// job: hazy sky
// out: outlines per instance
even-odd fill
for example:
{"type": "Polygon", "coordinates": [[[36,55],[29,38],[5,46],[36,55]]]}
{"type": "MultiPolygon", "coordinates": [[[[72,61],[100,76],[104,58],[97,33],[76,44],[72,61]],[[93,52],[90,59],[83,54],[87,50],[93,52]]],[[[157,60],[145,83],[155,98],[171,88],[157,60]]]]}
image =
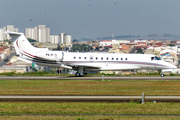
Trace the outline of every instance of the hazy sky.
{"type": "Polygon", "coordinates": [[[24,28],[33,28],[39,25],[46,25],[47,28],[50,28],[51,35],[57,35],[62,32],[66,32],[67,34],[72,35],[72,39],[86,38],[90,38],[95,39],[99,37],[111,36],[112,34],[117,35],[139,35],[143,36],[151,34],[157,34],[161,35],[165,33],[175,34],[180,35],[180,0],[0,0],[0,28],[4,27],[8,25],[14,25],[15,28],[19,28],[19,32],[24,32],[24,28]]]}

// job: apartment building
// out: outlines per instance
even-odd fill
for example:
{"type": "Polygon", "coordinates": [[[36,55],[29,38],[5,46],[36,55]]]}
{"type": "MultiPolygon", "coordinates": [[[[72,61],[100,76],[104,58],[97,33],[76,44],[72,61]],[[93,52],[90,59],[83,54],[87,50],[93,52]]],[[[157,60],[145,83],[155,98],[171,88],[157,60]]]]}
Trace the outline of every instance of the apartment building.
{"type": "MultiPolygon", "coordinates": [[[[71,40],[72,40],[71,36],[66,34],[67,33],[60,33],[58,37],[58,35],[50,35],[50,28],[46,28],[46,26],[44,25],[39,25],[32,28],[25,28],[25,36],[28,38],[33,39],[42,43],[53,43],[57,44],[61,43],[62,44],[71,45],[71,40]]],[[[3,33],[6,31],[17,32],[18,32],[18,28],[14,28],[14,25],[7,25],[6,27],[0,28],[0,42],[2,42],[7,39],[11,39],[9,35],[3,33]]]]}
{"type": "Polygon", "coordinates": [[[34,27],[36,28],[26,28],[25,31],[25,36],[28,38],[35,39],[33,40],[38,40],[38,34],[37,30],[38,32],[38,27],[34,27]]]}
{"type": "Polygon", "coordinates": [[[12,38],[8,35],[3,33],[6,31],[17,32],[18,32],[18,28],[14,28],[14,25],[7,25],[7,26],[0,29],[0,42],[2,42],[7,39],[11,39],[12,38]]]}
{"type": "Polygon", "coordinates": [[[66,41],[65,41],[67,45],[71,45],[71,39],[72,41],[71,35],[66,35],[66,41]]]}
{"type": "Polygon", "coordinates": [[[72,45],[71,44],[71,40],[72,40],[71,36],[66,34],[67,33],[60,33],[59,36],[59,40],[60,44],[72,45]]]}
{"type": "Polygon", "coordinates": [[[30,28],[26,28],[25,31],[25,36],[28,38],[30,38],[38,41],[44,43],[50,42],[50,28],[46,28],[46,26],[44,25],[38,25],[38,27],[30,28]]]}
{"type": "Polygon", "coordinates": [[[54,43],[59,44],[59,36],[57,35],[50,35],[50,43],[54,43]]]}

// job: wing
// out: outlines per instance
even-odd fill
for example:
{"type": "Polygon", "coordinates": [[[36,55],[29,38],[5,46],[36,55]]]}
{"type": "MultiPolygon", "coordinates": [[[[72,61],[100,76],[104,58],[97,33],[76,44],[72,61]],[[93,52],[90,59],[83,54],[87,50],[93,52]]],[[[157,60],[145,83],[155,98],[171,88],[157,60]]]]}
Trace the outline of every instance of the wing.
{"type": "Polygon", "coordinates": [[[113,71],[114,69],[114,71],[117,70],[129,70],[140,69],[140,66],[129,64],[111,64],[97,63],[99,64],[95,63],[75,63],[68,65],[73,67],[76,66],[81,66],[85,68],[87,71],[87,69],[90,70],[108,70],[106,71],[111,70],[113,71]]]}

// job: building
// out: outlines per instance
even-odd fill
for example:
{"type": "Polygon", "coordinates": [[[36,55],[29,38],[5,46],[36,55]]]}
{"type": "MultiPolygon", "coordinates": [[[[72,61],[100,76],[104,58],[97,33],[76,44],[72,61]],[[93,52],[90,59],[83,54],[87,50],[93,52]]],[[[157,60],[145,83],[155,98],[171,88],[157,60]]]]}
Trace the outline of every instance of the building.
{"type": "Polygon", "coordinates": [[[100,42],[99,41],[99,46],[105,46],[114,45],[127,44],[131,42],[127,40],[104,40],[100,42]]]}
{"type": "Polygon", "coordinates": [[[46,28],[45,25],[39,25],[38,28],[38,41],[43,43],[48,42],[50,42],[50,28],[46,28]]]}
{"type": "Polygon", "coordinates": [[[4,40],[11,39],[10,36],[4,33],[5,31],[18,32],[18,28],[14,28],[14,26],[12,25],[7,25],[7,27],[2,27],[4,28],[0,29],[0,42],[3,42],[4,40]]]}
{"type": "Polygon", "coordinates": [[[72,40],[71,36],[66,34],[67,33],[60,33],[59,36],[59,40],[60,44],[72,45],[71,44],[71,40],[72,40]]]}
{"type": "Polygon", "coordinates": [[[71,35],[66,35],[66,43],[67,45],[71,45],[71,39],[72,41],[71,35]]]}
{"type": "Polygon", "coordinates": [[[25,31],[25,36],[28,38],[33,39],[38,41],[38,34],[37,30],[38,32],[38,27],[34,27],[36,28],[26,28],[25,31]]]}
{"type": "Polygon", "coordinates": [[[99,46],[105,46],[112,45],[112,40],[104,40],[100,42],[99,41],[99,46]]]}
{"type": "Polygon", "coordinates": [[[59,36],[59,40],[61,44],[65,44],[66,35],[68,34],[64,33],[60,33],[59,36]]]}
{"type": "Polygon", "coordinates": [[[25,31],[25,36],[28,38],[30,38],[38,41],[43,43],[50,42],[50,28],[46,28],[46,26],[44,25],[39,25],[38,27],[30,28],[26,28],[25,31]]]}
{"type": "Polygon", "coordinates": [[[50,35],[50,43],[54,43],[59,44],[60,40],[59,42],[59,36],[57,35],[50,35]]]}

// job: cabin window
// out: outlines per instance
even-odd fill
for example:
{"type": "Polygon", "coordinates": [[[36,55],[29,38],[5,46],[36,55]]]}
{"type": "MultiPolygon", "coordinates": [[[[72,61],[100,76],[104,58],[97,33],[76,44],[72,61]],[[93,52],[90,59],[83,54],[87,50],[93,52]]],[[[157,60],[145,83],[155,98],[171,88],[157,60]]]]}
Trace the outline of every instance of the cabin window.
{"type": "Polygon", "coordinates": [[[123,60],[123,58],[120,59],[123,60]]]}
{"type": "Polygon", "coordinates": [[[118,60],[118,58],[115,59],[118,60]]]}
{"type": "Polygon", "coordinates": [[[87,59],[85,56],[84,59],[87,59]]]}
{"type": "Polygon", "coordinates": [[[108,58],[107,56],[106,60],[110,59],[108,58]]]}
{"type": "Polygon", "coordinates": [[[103,60],[103,57],[101,57],[101,60],[103,60]]]}
{"type": "Polygon", "coordinates": [[[53,56],[53,54],[50,55],[53,56]]]}
{"type": "Polygon", "coordinates": [[[125,60],[128,60],[126,57],[125,60]]]}
{"type": "Polygon", "coordinates": [[[98,57],[96,57],[96,60],[98,60],[98,57]]]}
{"type": "Polygon", "coordinates": [[[73,58],[76,59],[76,57],[73,58]]]}
{"type": "Polygon", "coordinates": [[[81,57],[78,58],[81,59],[81,57]]]}
{"type": "Polygon", "coordinates": [[[90,57],[91,61],[93,58],[94,57],[90,57]]]}
{"type": "Polygon", "coordinates": [[[114,58],[111,59],[114,60],[114,58]]]}

